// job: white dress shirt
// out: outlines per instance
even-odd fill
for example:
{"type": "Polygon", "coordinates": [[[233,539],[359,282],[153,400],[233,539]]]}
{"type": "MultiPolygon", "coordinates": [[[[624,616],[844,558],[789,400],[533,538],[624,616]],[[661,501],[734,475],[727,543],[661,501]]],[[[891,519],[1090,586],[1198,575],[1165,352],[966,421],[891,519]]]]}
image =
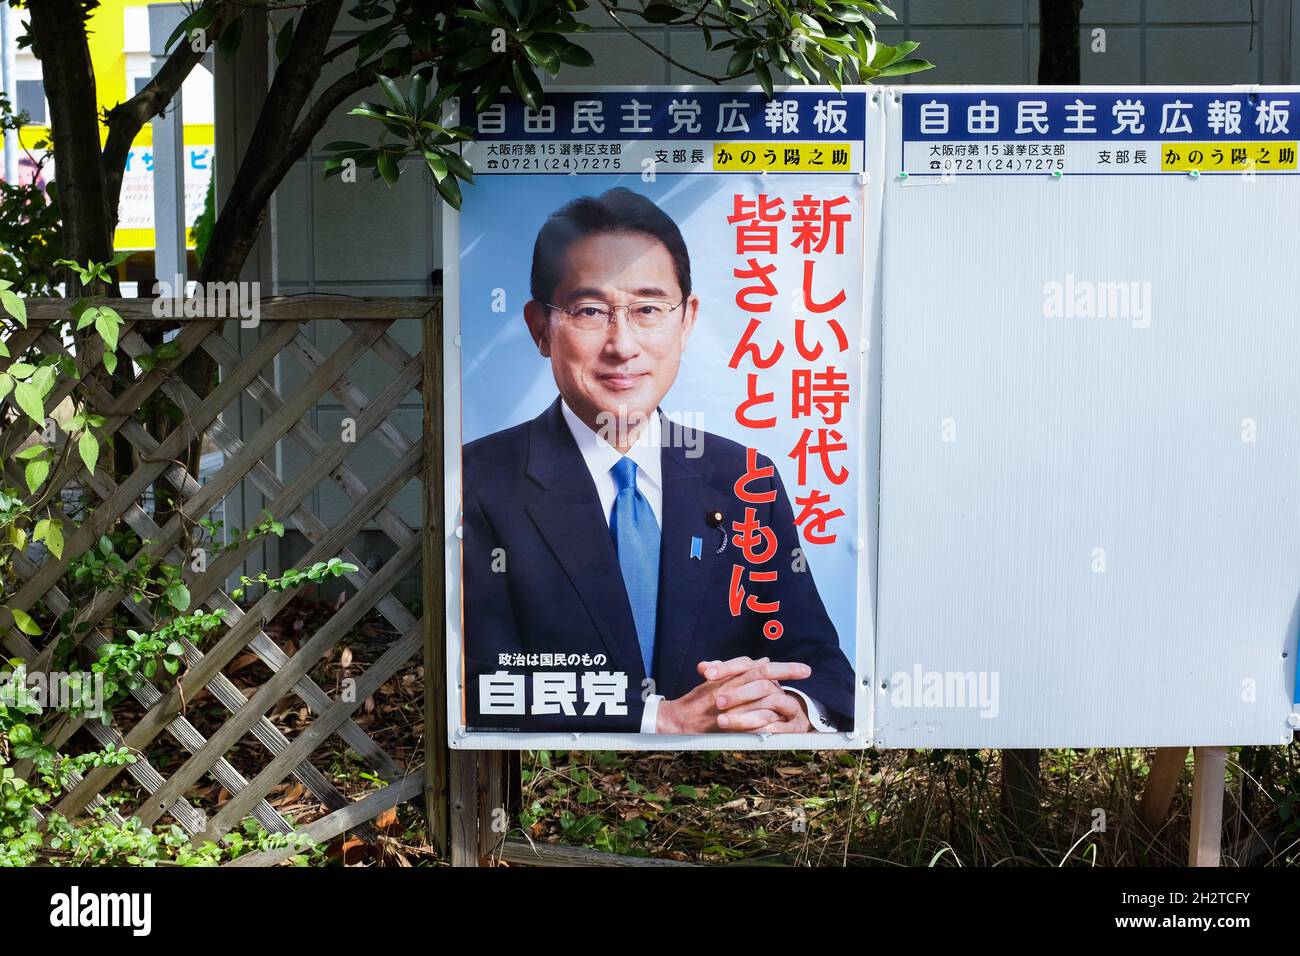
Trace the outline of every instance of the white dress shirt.
{"type": "MultiPolygon", "coordinates": [[[[607,523],[611,520],[613,506],[617,497],[618,487],[611,469],[624,455],[578,417],[562,398],[561,403],[562,413],[594,482],[607,523]]],[[[661,530],[663,526],[662,445],[662,427],[659,415],[654,413],[626,453],[636,464],[636,487],[646,499],[661,530]]],[[[794,688],[782,688],[797,695],[805,701],[808,718],[815,731],[834,732],[835,728],[828,719],[824,708],[814,699],[794,688]]],[[[656,733],[658,704],[664,696],[651,693],[646,697],[640,732],[650,734],[656,733]]]]}

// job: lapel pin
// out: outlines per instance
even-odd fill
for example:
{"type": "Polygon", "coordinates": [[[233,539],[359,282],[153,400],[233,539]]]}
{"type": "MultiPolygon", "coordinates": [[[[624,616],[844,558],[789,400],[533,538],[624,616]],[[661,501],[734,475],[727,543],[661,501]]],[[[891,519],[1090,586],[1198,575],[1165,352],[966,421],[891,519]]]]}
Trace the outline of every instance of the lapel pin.
{"type": "Polygon", "coordinates": [[[692,535],[691,542],[690,559],[702,560],[702,538],[692,535]]]}
{"type": "Polygon", "coordinates": [[[720,534],[721,540],[720,546],[716,549],[715,553],[720,554],[724,551],[727,545],[727,536],[725,528],[723,526],[724,516],[721,510],[715,509],[706,514],[706,523],[711,527],[717,528],[720,534]]]}

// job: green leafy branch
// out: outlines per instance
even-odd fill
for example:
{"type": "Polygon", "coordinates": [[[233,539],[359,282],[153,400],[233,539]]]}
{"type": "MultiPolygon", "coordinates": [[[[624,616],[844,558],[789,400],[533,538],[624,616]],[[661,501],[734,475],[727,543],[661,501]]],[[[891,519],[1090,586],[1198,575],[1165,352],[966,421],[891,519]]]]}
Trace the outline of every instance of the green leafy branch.
{"type": "Polygon", "coordinates": [[[129,692],[165,674],[174,678],[179,672],[183,663],[186,641],[195,646],[200,645],[210,633],[218,628],[226,615],[226,610],[219,609],[209,612],[198,610],[189,615],[179,615],[160,628],[146,633],[127,628],[127,641],[106,643],[99,648],[100,658],[91,665],[91,673],[103,676],[104,705],[101,718],[106,725],[111,721],[111,706],[125,698],[129,692]]]}
{"type": "Polygon", "coordinates": [[[243,544],[265,536],[273,536],[283,538],[285,527],[282,523],[276,520],[268,509],[262,509],[259,521],[246,531],[242,531],[237,527],[231,527],[229,541],[221,542],[224,532],[224,522],[207,517],[200,519],[198,523],[205,533],[201,543],[216,556],[238,548],[243,544]]]}
{"type": "MultiPolygon", "coordinates": [[[[46,485],[51,475],[58,473],[75,449],[83,465],[92,475],[99,465],[103,429],[108,419],[74,403],[74,413],[60,422],[52,418],[47,407],[60,379],[79,379],[76,361],[64,354],[42,354],[33,347],[32,354],[21,356],[0,373],[0,402],[11,395],[20,413],[33,423],[36,431],[22,438],[24,445],[16,450],[6,447],[0,455],[21,465],[27,493],[0,482],[0,593],[8,593],[9,573],[14,554],[35,542],[43,543],[56,560],[62,558],[64,543],[64,515],[46,507],[57,489],[46,485]],[[52,439],[55,427],[68,436],[60,451],[52,439]]],[[[71,314],[78,331],[93,325],[106,346],[103,361],[110,374],[116,366],[116,347],[123,321],[113,309],[94,305],[84,298],[72,306],[71,314]]],[[[0,307],[4,332],[9,333],[9,321],[27,329],[28,317],[25,301],[12,290],[12,283],[0,279],[0,307]]],[[[124,262],[132,253],[121,253],[106,263],[89,263],[84,267],[65,259],[57,262],[74,270],[88,284],[109,282],[109,270],[124,262]]],[[[34,636],[41,633],[28,614],[10,609],[19,630],[34,636]]],[[[7,334],[0,338],[0,357],[11,358],[7,334]]]]}
{"type": "MultiPolygon", "coordinates": [[[[456,96],[483,112],[506,86],[534,111],[545,104],[541,73],[556,78],[565,67],[587,68],[595,62],[590,52],[569,37],[592,29],[574,15],[589,6],[584,0],[544,3],[521,0],[478,0],[461,8],[441,32],[407,15],[405,4],[391,0],[363,0],[351,12],[354,17],[375,24],[357,40],[358,66],[380,53],[378,80],[388,104],[363,103],[350,112],[380,125],[380,142],[337,141],[327,144],[326,177],[364,166],[391,186],[400,178],[403,159],[420,157],[433,176],[441,197],[456,209],[461,207],[460,181],[472,183],[471,170],[457,154],[457,141],[473,139],[468,128],[438,126],[438,106],[456,96]],[[413,73],[405,94],[393,79],[401,72],[413,73]],[[409,44],[391,46],[405,34],[409,44]],[[415,67],[433,58],[438,63],[415,67]]],[[[913,55],[919,46],[914,40],[892,45],[880,42],[872,16],[897,19],[887,4],[865,0],[694,0],[690,2],[647,0],[628,6],[597,0],[613,24],[681,70],[716,84],[752,76],[770,98],[778,82],[842,86],[913,74],[934,67],[928,60],[913,55]],[[709,75],[659,49],[625,20],[634,16],[647,24],[697,28],[707,51],[730,53],[723,75],[709,75]]],[[[292,42],[292,22],[279,36],[286,44],[292,42]]]]}
{"type": "Polygon", "coordinates": [[[261,571],[256,577],[240,576],[241,586],[230,593],[233,599],[243,599],[246,588],[254,584],[263,586],[269,591],[285,591],[309,583],[319,582],[328,578],[339,577],[359,571],[357,566],[335,557],[325,562],[318,562],[305,569],[293,569],[278,577],[272,577],[261,571]]]}
{"type": "Polygon", "coordinates": [[[129,562],[120,555],[111,535],[102,535],[96,546],[80,556],[70,567],[70,575],[74,583],[85,585],[96,591],[122,588],[136,603],[151,602],[151,611],[160,616],[170,608],[172,613],[183,613],[189,609],[191,596],[180,568],[150,556],[144,548],[150,543],[147,539],[140,542],[141,546],[134,559],[129,562]]]}
{"type": "Polygon", "coordinates": [[[390,105],[363,102],[349,113],[379,122],[383,130],[378,146],[352,141],[336,141],[325,145],[324,150],[332,154],[325,164],[325,177],[339,175],[350,165],[373,169],[373,178],[383,178],[390,186],[400,179],[400,163],[409,155],[420,155],[433,177],[438,192],[453,208],[460,208],[461,194],[458,180],[473,182],[472,172],[452,144],[471,139],[470,130],[465,126],[445,127],[433,121],[438,115],[441,98],[428,98],[428,82],[425,74],[416,74],[411,80],[405,94],[389,77],[379,77],[378,81],[390,105]],[[384,141],[388,135],[395,137],[391,142],[384,141]]]}

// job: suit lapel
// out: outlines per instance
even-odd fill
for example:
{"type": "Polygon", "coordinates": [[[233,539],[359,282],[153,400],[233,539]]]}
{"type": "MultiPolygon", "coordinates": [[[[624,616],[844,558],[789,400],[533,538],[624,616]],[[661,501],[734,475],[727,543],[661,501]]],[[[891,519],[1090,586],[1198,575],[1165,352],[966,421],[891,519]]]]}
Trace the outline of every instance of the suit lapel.
{"type": "Polygon", "coordinates": [[[532,421],[527,475],[545,491],[528,504],[527,512],[578,593],[609,653],[611,666],[628,674],[630,686],[638,687],[644,670],[634,624],[612,539],[592,478],[562,415],[558,398],[546,412],[532,421]]]}
{"type": "MultiPolygon", "coordinates": [[[[656,679],[663,690],[680,687],[699,659],[692,654],[695,631],[704,605],[725,600],[726,580],[719,570],[730,565],[728,553],[716,554],[723,533],[706,522],[709,512],[721,510],[726,519],[721,527],[726,528],[734,516],[727,512],[727,498],[711,485],[712,468],[703,457],[687,458],[688,444],[682,440],[681,426],[663,418],[663,525],[660,554],[660,576],[656,658],[656,679]],[[697,559],[691,557],[692,538],[701,538],[701,557],[697,559]]],[[[693,443],[688,447],[701,448],[693,443]]]]}

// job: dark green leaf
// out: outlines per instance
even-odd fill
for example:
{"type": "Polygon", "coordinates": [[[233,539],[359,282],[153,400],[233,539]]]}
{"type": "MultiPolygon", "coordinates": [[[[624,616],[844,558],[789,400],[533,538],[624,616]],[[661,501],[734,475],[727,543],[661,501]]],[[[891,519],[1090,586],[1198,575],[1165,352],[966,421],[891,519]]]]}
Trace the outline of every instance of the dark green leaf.
{"type": "Polygon", "coordinates": [[[205,30],[213,21],[215,14],[215,6],[210,5],[201,7],[179,23],[164,46],[164,49],[168,49],[182,36],[191,36],[195,30],[205,30]]]}
{"type": "Polygon", "coordinates": [[[275,54],[278,62],[283,60],[288,54],[292,45],[296,21],[291,18],[286,22],[277,35],[275,46],[275,54]]]}
{"type": "Polygon", "coordinates": [[[684,11],[668,3],[652,2],[644,10],[641,15],[647,22],[659,24],[667,24],[690,15],[688,11],[684,11]]]}
{"type": "Polygon", "coordinates": [[[454,175],[463,180],[469,182],[473,182],[473,175],[471,167],[457,154],[452,152],[444,152],[442,156],[448,168],[454,175]]]}
{"type": "Polygon", "coordinates": [[[387,184],[391,186],[397,182],[400,176],[400,170],[392,152],[382,150],[377,152],[377,170],[387,184]]]}
{"type": "Polygon", "coordinates": [[[594,63],[594,58],[588,50],[569,41],[561,38],[555,42],[555,49],[561,61],[565,64],[572,66],[584,68],[591,67],[594,63]]]}
{"type": "Polygon", "coordinates": [[[726,75],[730,77],[736,77],[748,72],[750,63],[753,57],[751,51],[736,51],[730,58],[727,64],[726,71],[726,75]]]}
{"type": "Polygon", "coordinates": [[[381,75],[378,80],[394,111],[399,114],[409,114],[410,109],[400,89],[392,78],[381,75]]]}
{"type": "Polygon", "coordinates": [[[541,84],[532,70],[523,61],[513,61],[512,66],[513,79],[512,88],[530,108],[536,111],[541,108],[543,99],[541,84]]]}
{"type": "Polygon", "coordinates": [[[509,68],[505,61],[500,61],[488,76],[482,83],[475,99],[475,108],[477,112],[482,112],[495,102],[509,72],[509,68]]]}
{"type": "Polygon", "coordinates": [[[238,49],[242,37],[243,27],[243,21],[242,16],[232,21],[222,32],[217,44],[219,54],[228,59],[233,58],[238,49]]]}
{"type": "Polygon", "coordinates": [[[354,141],[333,141],[323,146],[323,151],[327,152],[344,154],[345,155],[364,152],[368,151],[374,147],[370,144],[354,141]]]}
{"type": "Polygon", "coordinates": [[[879,72],[880,76],[899,76],[919,72],[933,68],[934,64],[924,59],[918,58],[908,58],[894,63],[879,72]]]}
{"type": "Polygon", "coordinates": [[[457,68],[462,71],[469,71],[477,69],[503,54],[494,53],[488,45],[478,45],[467,49],[461,53],[457,61],[457,68]]]}
{"type": "Polygon", "coordinates": [[[558,75],[561,65],[561,59],[556,51],[539,44],[526,42],[523,46],[525,54],[534,64],[552,76],[558,75]]]}
{"type": "Polygon", "coordinates": [[[451,207],[458,210],[461,208],[462,196],[458,180],[449,176],[436,183],[438,192],[451,207]]]}
{"type": "Polygon", "coordinates": [[[493,23],[504,27],[510,25],[506,20],[504,12],[499,4],[494,0],[475,0],[475,4],[487,19],[493,23]]]}
{"type": "Polygon", "coordinates": [[[408,98],[414,116],[418,118],[422,115],[427,104],[427,80],[423,74],[417,74],[411,79],[408,91],[408,98]]]}

